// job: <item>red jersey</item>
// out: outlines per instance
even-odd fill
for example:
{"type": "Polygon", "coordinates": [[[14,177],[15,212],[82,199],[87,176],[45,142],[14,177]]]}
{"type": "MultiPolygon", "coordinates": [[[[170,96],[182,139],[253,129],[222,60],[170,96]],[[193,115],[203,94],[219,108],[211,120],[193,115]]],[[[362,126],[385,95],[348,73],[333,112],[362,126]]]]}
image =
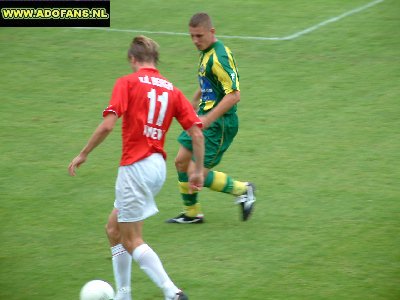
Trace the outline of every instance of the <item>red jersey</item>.
{"type": "Polygon", "coordinates": [[[119,117],[123,116],[122,125],[122,154],[120,165],[129,165],[147,157],[154,153],[161,153],[166,159],[166,153],[164,149],[165,137],[174,116],[185,131],[194,125],[202,127],[202,123],[193,108],[191,104],[179,89],[162,76],[157,69],[149,68],[141,68],[136,72],[122,77],[117,80],[113,90],[109,106],[103,111],[103,117],[110,113],[114,113],[119,117]]]}

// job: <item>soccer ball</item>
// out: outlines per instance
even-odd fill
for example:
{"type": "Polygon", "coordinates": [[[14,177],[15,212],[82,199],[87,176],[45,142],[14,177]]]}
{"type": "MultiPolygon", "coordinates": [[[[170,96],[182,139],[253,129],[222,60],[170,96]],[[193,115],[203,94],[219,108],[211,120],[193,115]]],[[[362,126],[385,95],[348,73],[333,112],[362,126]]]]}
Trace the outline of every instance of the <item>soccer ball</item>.
{"type": "Polygon", "coordinates": [[[87,282],[82,288],[80,292],[80,300],[113,300],[114,298],[114,291],[110,284],[102,280],[94,280],[87,282]]]}

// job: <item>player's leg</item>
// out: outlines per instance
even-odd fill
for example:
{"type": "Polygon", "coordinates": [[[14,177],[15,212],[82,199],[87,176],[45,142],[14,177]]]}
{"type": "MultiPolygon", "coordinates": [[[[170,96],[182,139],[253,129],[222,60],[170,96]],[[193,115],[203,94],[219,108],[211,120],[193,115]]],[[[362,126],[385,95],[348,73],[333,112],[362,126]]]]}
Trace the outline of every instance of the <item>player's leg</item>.
{"type": "Polygon", "coordinates": [[[211,170],[220,163],[224,154],[228,149],[232,143],[238,131],[238,123],[236,115],[230,116],[231,115],[222,117],[217,120],[206,130],[204,132],[206,139],[205,143],[206,147],[204,162],[205,169],[209,170],[206,174],[204,182],[204,186],[212,189],[210,190],[231,194],[237,196],[243,194],[246,190],[246,183],[234,179],[225,173],[211,170]]]}
{"type": "MultiPolygon", "coordinates": [[[[237,197],[237,203],[240,203],[242,211],[242,218],[245,222],[249,217],[252,211],[255,201],[255,197],[254,193],[255,189],[253,184],[248,182],[237,180],[225,173],[213,170],[210,170],[204,180],[204,186],[209,188],[214,191],[221,192],[233,195],[237,197]]],[[[224,154],[229,148],[233,141],[238,131],[238,120],[236,114],[227,115],[217,120],[214,125],[216,129],[207,133],[207,140],[205,160],[205,166],[210,169],[212,169],[220,163],[224,154]]]]}
{"type": "Polygon", "coordinates": [[[247,188],[246,182],[239,181],[233,178],[227,174],[219,171],[210,170],[205,178],[204,186],[209,188],[211,190],[224,193],[230,194],[236,196],[241,195],[246,192],[247,188]]]}
{"type": "Polygon", "coordinates": [[[110,247],[116,246],[116,245],[120,243],[120,233],[118,225],[117,216],[118,211],[114,208],[111,212],[109,216],[108,221],[105,227],[107,237],[109,241],[110,247]]]}
{"type": "Polygon", "coordinates": [[[143,241],[142,236],[143,220],[138,222],[132,222],[120,223],[121,239],[124,246],[132,255],[133,259],[137,262],[139,266],[148,276],[163,292],[167,300],[168,299],[174,299],[177,294],[181,292],[175,285],[169,277],[164,268],[161,261],[158,256],[150,246],[143,241]]]}
{"type": "MultiPolygon", "coordinates": [[[[203,223],[203,215],[201,211],[200,204],[198,201],[198,192],[196,191],[189,195],[189,188],[188,175],[190,171],[190,166],[193,164],[192,159],[192,151],[185,146],[181,145],[178,151],[177,155],[175,159],[175,165],[177,172],[178,176],[178,180],[179,190],[183,201],[184,207],[184,211],[176,217],[171,219],[167,220],[168,223],[203,223]]],[[[186,143],[189,143],[190,137],[187,136],[186,143]]]]}
{"type": "Polygon", "coordinates": [[[240,205],[242,214],[242,220],[247,221],[251,214],[254,207],[255,197],[255,187],[253,183],[249,182],[244,182],[236,180],[231,177],[227,174],[222,172],[210,170],[207,175],[204,182],[204,186],[214,191],[226,193],[236,196],[236,203],[240,205]]]}
{"type": "Polygon", "coordinates": [[[118,211],[114,208],[109,217],[108,222],[106,226],[106,231],[109,241],[111,249],[112,259],[112,263],[117,295],[116,294],[116,299],[121,300],[131,300],[131,273],[132,257],[131,255],[122,244],[120,230],[118,224],[117,217],[118,211]]]}
{"type": "Polygon", "coordinates": [[[123,183],[118,189],[123,195],[119,197],[116,205],[119,209],[118,216],[118,224],[121,237],[121,241],[124,247],[141,268],[163,292],[167,300],[179,298],[181,293],[184,300],[184,295],[174,284],[168,276],[158,256],[143,240],[142,235],[143,221],[147,218],[155,214],[158,210],[154,198],[161,189],[166,177],[166,166],[165,161],[161,154],[154,154],[130,166],[125,167],[120,177],[123,179],[123,183]]]}
{"type": "Polygon", "coordinates": [[[132,252],[125,248],[123,242],[121,229],[119,221],[129,221],[127,218],[131,217],[127,213],[134,199],[134,197],[130,191],[132,190],[131,183],[132,175],[135,171],[136,166],[132,165],[118,168],[118,175],[116,180],[114,209],[110,215],[106,227],[106,231],[111,248],[113,269],[116,287],[116,299],[121,300],[131,300],[131,276],[132,252]]]}
{"type": "MultiPolygon", "coordinates": [[[[205,155],[204,159],[205,175],[204,186],[209,188],[214,191],[226,193],[233,195],[237,197],[237,203],[240,203],[242,211],[242,218],[245,222],[249,217],[254,206],[255,198],[255,189],[253,184],[245,181],[240,181],[233,178],[227,174],[222,172],[210,170],[219,164],[223,156],[233,141],[238,131],[238,119],[236,114],[231,114],[223,117],[215,121],[210,127],[203,131],[205,139],[205,155]]],[[[182,223],[186,224],[197,223],[202,223],[204,220],[197,197],[197,193],[192,195],[188,194],[188,173],[193,165],[190,136],[183,132],[178,139],[181,145],[176,158],[175,163],[178,174],[180,191],[184,202],[184,212],[176,217],[166,221],[169,223],[182,223]]]]}

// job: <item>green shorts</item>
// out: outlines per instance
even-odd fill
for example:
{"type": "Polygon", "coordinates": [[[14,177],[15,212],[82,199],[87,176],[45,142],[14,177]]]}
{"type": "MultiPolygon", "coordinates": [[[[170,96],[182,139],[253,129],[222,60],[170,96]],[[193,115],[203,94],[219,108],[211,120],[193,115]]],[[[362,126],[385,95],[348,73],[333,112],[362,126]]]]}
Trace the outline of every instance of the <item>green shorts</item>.
{"type": "MultiPolygon", "coordinates": [[[[210,125],[211,126],[203,131],[205,142],[205,150],[204,167],[210,169],[214,167],[219,164],[225,151],[228,149],[232,142],[238,131],[238,117],[236,113],[225,115],[218,119],[210,125]]],[[[178,138],[178,142],[184,147],[193,152],[192,144],[192,140],[190,136],[184,130],[178,138]]]]}

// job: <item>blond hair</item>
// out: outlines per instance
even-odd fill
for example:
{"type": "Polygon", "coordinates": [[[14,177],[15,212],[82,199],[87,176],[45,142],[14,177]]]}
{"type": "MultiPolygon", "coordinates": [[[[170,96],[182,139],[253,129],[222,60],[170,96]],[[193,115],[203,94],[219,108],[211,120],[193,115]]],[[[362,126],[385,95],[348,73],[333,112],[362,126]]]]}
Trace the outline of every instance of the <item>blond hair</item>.
{"type": "Polygon", "coordinates": [[[159,60],[159,51],[158,53],[159,45],[155,41],[145,36],[141,35],[134,38],[130,45],[128,52],[128,59],[134,57],[137,61],[141,62],[152,63],[157,64],[159,60]]]}

